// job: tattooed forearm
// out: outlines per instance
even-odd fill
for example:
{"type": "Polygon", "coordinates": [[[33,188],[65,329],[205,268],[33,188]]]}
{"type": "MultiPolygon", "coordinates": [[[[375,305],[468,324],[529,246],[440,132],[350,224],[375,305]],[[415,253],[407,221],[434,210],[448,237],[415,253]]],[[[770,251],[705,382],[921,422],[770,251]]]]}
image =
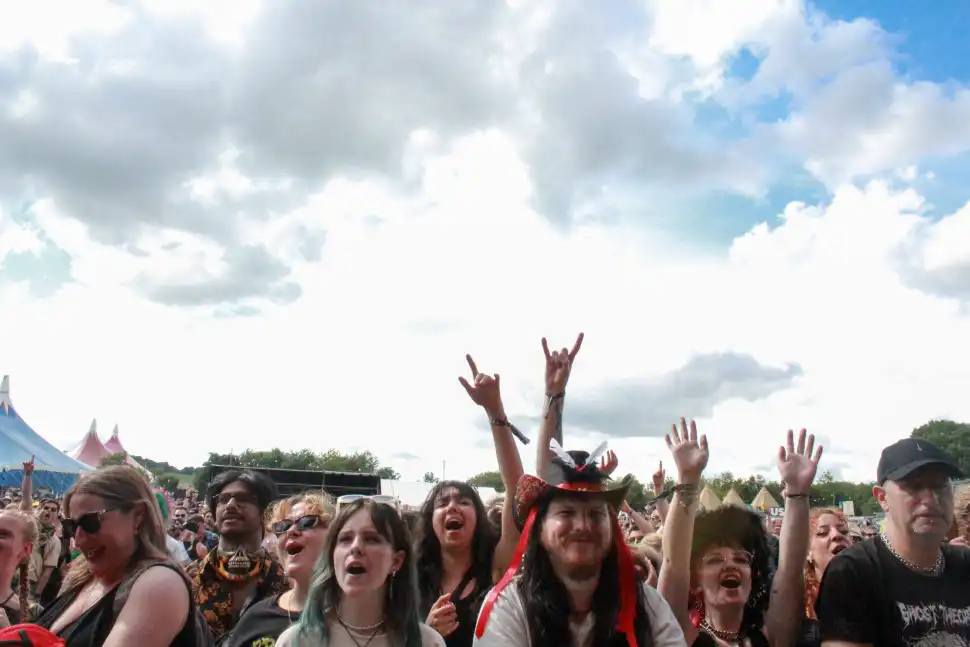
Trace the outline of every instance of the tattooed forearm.
{"type": "Polygon", "coordinates": [[[548,419],[550,415],[554,416],[555,431],[554,436],[555,440],[561,445],[563,441],[563,422],[562,418],[564,399],[564,393],[552,394],[547,392],[543,410],[543,418],[548,419]]]}

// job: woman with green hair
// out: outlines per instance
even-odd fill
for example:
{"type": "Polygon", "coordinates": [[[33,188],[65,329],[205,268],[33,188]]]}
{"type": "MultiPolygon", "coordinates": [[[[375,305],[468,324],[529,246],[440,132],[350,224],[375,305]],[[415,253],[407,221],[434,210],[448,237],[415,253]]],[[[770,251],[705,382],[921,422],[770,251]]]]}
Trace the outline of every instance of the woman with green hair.
{"type": "Polygon", "coordinates": [[[366,499],[359,499],[342,507],[328,533],[327,546],[311,583],[308,597],[299,621],[280,635],[275,647],[350,647],[354,645],[374,647],[444,647],[444,640],[435,630],[423,624],[418,614],[416,575],[413,551],[405,525],[396,509],[386,504],[366,499]]]}

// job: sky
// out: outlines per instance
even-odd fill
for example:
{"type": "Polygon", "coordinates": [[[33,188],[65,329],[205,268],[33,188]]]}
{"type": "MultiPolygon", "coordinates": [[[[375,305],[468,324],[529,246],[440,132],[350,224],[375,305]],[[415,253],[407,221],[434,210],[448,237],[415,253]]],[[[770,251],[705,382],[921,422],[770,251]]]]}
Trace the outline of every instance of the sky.
{"type": "MultiPolygon", "coordinates": [[[[825,442],[823,469],[852,480],[872,480],[880,449],[932,418],[970,419],[970,61],[960,28],[970,16],[961,0],[922,3],[776,0],[621,0],[600,5],[576,0],[457,0],[449,3],[188,1],[37,0],[0,15],[0,374],[11,375],[12,399],[29,424],[61,449],[74,445],[96,417],[104,438],[116,423],[129,452],[180,465],[199,465],[209,453],[257,449],[369,450],[410,480],[430,471],[455,479],[496,468],[487,421],[457,383],[470,352],[484,372],[499,373],[509,418],[534,439],[543,402],[541,337],[557,348],[586,333],[566,397],[566,447],[591,449],[608,438],[624,470],[646,478],[668,454],[661,436],[680,415],[696,419],[712,445],[709,471],[774,476],[776,448],[788,428],[808,428],[825,442]]],[[[534,467],[535,443],[522,450],[527,469],[534,467]]]]}

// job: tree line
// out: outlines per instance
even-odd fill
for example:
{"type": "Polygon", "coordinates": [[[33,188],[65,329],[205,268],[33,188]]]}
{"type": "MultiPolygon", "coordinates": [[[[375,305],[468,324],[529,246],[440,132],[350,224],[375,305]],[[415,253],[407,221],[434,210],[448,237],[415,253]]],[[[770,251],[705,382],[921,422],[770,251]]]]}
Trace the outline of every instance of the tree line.
{"type": "MultiPolygon", "coordinates": [[[[382,466],[375,455],[368,451],[345,453],[332,449],[320,453],[307,449],[291,452],[275,448],[267,451],[247,450],[238,454],[211,453],[202,466],[178,468],[166,462],[157,462],[146,457],[132,456],[135,460],[154,474],[160,487],[172,491],[189,483],[199,491],[205,490],[210,465],[231,465],[311,471],[329,471],[378,474],[382,479],[399,479],[400,475],[390,466],[382,466]]],[[[879,504],[872,495],[873,482],[856,483],[836,479],[830,472],[822,472],[809,493],[812,506],[836,506],[848,501],[853,502],[857,514],[868,515],[880,512],[879,504]]],[[[910,436],[932,442],[954,456],[964,472],[970,475],[970,424],[944,420],[933,420],[915,429],[910,436]]],[[[764,486],[776,500],[781,501],[782,484],[759,475],[737,476],[729,471],[704,478],[704,484],[722,499],[732,488],[749,504],[764,486]]],[[[652,485],[636,479],[630,491],[629,504],[635,508],[644,508],[653,496],[652,485]]],[[[503,492],[504,488],[499,471],[485,471],[466,479],[470,484],[503,492]]],[[[125,464],[124,454],[113,454],[103,458],[102,464],[125,464]]],[[[431,471],[424,473],[423,482],[437,483],[437,476],[431,471]]],[[[664,489],[673,486],[673,480],[668,478],[664,489]]]]}

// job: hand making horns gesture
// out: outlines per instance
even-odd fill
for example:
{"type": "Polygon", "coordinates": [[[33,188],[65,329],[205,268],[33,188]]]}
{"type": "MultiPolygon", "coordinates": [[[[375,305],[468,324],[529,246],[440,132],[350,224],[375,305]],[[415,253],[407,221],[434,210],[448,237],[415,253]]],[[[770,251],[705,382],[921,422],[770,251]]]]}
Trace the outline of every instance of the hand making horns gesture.
{"type": "Polygon", "coordinates": [[[489,375],[480,372],[471,356],[466,354],[466,360],[471,371],[473,382],[471,383],[463,377],[458,377],[459,381],[473,401],[484,409],[492,417],[502,416],[503,406],[500,391],[500,374],[489,375]]]}
{"type": "Polygon", "coordinates": [[[572,364],[581,347],[584,337],[580,332],[571,350],[567,350],[565,347],[558,351],[550,351],[546,338],[542,338],[542,346],[546,362],[545,369],[545,386],[547,393],[554,394],[563,393],[569,378],[572,364]]]}

